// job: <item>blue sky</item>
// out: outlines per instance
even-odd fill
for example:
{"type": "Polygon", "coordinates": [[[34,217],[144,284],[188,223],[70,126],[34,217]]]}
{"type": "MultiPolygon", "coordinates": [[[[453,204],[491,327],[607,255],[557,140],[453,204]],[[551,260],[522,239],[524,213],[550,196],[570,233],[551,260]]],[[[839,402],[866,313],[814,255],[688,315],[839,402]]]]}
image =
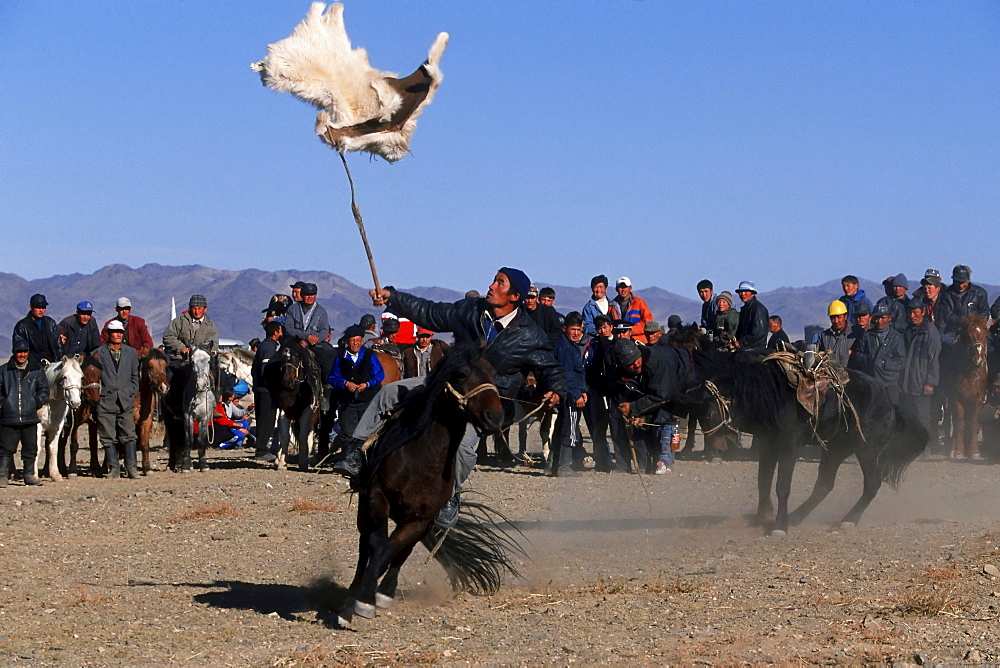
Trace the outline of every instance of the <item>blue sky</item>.
{"type": "MultiPolygon", "coordinates": [[[[593,274],[630,275],[638,288],[653,285],[694,297],[694,283],[706,276],[730,290],[742,279],[756,280],[760,290],[817,284],[850,272],[874,280],[901,271],[918,278],[925,268],[970,264],[974,280],[1000,285],[1000,2],[396,2],[346,2],[345,21],[354,45],[366,47],[373,66],[406,75],[420,63],[438,31],[453,36],[441,64],[446,80],[419,123],[410,155],[393,165],[355,153],[348,157],[382,283],[483,289],[498,265],[520,266],[539,282],[584,286],[593,274]]],[[[314,108],[263,87],[248,64],[264,57],[267,44],[284,38],[305,15],[309,2],[94,2],[80,3],[7,2],[0,5],[0,214],[6,251],[2,270],[30,278],[93,270],[110,263],[203,264],[219,268],[322,269],[368,286],[369,268],[350,212],[348,184],[338,157],[313,135],[314,108]]]]}

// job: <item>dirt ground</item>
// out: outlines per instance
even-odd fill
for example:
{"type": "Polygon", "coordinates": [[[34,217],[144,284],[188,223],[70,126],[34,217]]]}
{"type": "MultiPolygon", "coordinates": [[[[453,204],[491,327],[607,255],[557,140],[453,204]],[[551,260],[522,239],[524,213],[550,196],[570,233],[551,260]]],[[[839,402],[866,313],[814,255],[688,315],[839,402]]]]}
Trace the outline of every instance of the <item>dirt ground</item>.
{"type": "MultiPolygon", "coordinates": [[[[860,474],[852,459],[844,466],[835,492],[804,525],[793,528],[784,540],[767,539],[746,521],[755,508],[755,463],[679,461],[670,475],[653,477],[592,473],[552,480],[537,469],[481,465],[469,485],[519,524],[532,560],[522,563],[524,579],[507,583],[494,597],[451,596],[440,567],[419,547],[403,570],[397,605],[371,621],[355,617],[348,629],[334,629],[319,622],[352,574],[357,545],[351,498],[343,481],[329,473],[280,472],[253,464],[246,453],[214,451],[211,472],[182,475],[160,471],[136,481],[81,478],[32,488],[15,482],[1,491],[0,659],[6,665],[182,665],[240,666],[472,664],[480,665],[597,664],[983,663],[1000,661],[997,621],[1000,602],[1000,489],[995,465],[928,458],[915,462],[898,492],[885,487],[856,530],[833,529],[860,493],[860,474]]],[[[797,467],[792,504],[805,497],[815,477],[817,462],[805,460],[797,467]]],[[[165,453],[157,450],[157,465],[164,468],[165,453]]]]}

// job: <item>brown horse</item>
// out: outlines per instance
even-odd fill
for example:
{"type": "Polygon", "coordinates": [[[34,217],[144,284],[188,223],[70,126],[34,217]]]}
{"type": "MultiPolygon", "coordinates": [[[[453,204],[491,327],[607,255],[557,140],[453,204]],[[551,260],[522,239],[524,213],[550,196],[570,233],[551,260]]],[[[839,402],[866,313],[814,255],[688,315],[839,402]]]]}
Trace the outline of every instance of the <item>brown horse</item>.
{"type": "Polygon", "coordinates": [[[385,376],[380,386],[385,386],[403,379],[402,360],[395,357],[388,353],[376,350],[375,353],[383,369],[385,376]]]}
{"type": "Polygon", "coordinates": [[[140,387],[134,403],[134,417],[137,439],[137,449],[142,451],[142,469],[144,475],[153,470],[150,459],[150,435],[154,419],[154,411],[161,396],[165,395],[168,389],[167,371],[167,359],[163,352],[155,348],[150,350],[140,359],[140,387]]]}
{"type": "Polygon", "coordinates": [[[101,475],[101,465],[99,457],[98,429],[96,419],[96,408],[100,399],[102,370],[96,356],[87,355],[82,358],[80,367],[83,373],[81,388],[83,400],[78,408],[69,413],[69,427],[62,432],[59,444],[58,464],[60,472],[70,478],[77,476],[79,472],[77,460],[79,445],[77,432],[83,424],[87,424],[91,457],[90,470],[95,477],[101,475]],[[66,459],[67,444],[69,452],[68,465],[66,459]]]}
{"type": "Polygon", "coordinates": [[[988,331],[986,319],[982,315],[974,314],[965,318],[953,344],[944,346],[941,356],[941,382],[954,422],[951,458],[962,459],[967,456],[972,459],[981,459],[979,448],[979,412],[985,402],[988,373],[987,356],[987,341],[988,331]]]}

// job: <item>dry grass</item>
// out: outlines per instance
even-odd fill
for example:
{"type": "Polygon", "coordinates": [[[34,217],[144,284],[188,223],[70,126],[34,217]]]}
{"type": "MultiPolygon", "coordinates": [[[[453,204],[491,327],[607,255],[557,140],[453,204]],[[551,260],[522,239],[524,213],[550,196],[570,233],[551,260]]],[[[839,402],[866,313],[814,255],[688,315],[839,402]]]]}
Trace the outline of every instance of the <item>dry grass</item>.
{"type": "Polygon", "coordinates": [[[75,596],[66,602],[65,607],[98,605],[106,603],[108,601],[107,597],[101,594],[92,592],[89,588],[79,587],[76,592],[75,596]]]}
{"type": "Polygon", "coordinates": [[[336,513],[340,513],[344,511],[337,504],[331,503],[319,503],[299,498],[296,498],[292,500],[291,512],[305,514],[317,512],[336,513]]]}
{"type": "Polygon", "coordinates": [[[230,517],[236,517],[237,513],[233,504],[225,502],[195,506],[194,510],[179,514],[169,519],[170,522],[175,523],[192,520],[203,520],[216,519],[230,517]]]}
{"type": "Polygon", "coordinates": [[[962,612],[963,602],[955,596],[956,585],[948,587],[919,583],[906,589],[895,606],[895,610],[901,614],[922,617],[931,617],[946,613],[958,614],[962,612]]]}
{"type": "Polygon", "coordinates": [[[962,575],[955,564],[945,567],[926,566],[923,576],[927,581],[945,581],[958,579],[962,575]]]}

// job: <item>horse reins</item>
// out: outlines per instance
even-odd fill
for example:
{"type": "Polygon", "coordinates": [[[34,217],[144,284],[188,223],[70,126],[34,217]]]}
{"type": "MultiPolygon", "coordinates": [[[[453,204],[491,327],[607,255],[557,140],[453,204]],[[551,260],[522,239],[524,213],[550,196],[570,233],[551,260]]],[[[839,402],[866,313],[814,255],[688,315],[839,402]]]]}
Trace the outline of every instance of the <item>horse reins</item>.
{"type": "Polygon", "coordinates": [[[483,383],[463,394],[459,393],[449,382],[445,382],[445,388],[451,395],[455,397],[460,408],[464,410],[471,398],[483,392],[492,390],[497,393],[498,397],[500,396],[498,389],[494,383],[483,383]]]}

